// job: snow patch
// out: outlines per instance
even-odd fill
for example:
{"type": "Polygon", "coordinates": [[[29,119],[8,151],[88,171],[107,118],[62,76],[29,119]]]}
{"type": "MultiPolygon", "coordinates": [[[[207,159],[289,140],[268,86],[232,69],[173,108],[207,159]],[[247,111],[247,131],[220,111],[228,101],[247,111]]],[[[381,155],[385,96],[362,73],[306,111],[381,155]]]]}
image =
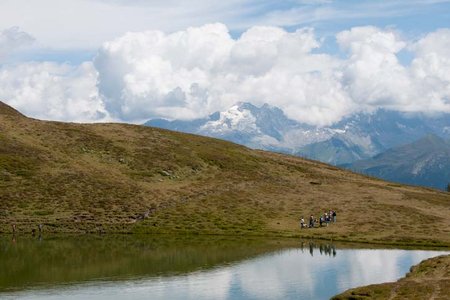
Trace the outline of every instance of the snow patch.
{"type": "Polygon", "coordinates": [[[238,105],[234,105],[228,110],[224,112],[220,112],[219,120],[215,121],[209,121],[200,128],[200,131],[210,131],[219,133],[223,133],[233,131],[240,131],[251,132],[255,133],[260,131],[256,125],[256,119],[250,111],[246,109],[241,109],[238,105]]]}

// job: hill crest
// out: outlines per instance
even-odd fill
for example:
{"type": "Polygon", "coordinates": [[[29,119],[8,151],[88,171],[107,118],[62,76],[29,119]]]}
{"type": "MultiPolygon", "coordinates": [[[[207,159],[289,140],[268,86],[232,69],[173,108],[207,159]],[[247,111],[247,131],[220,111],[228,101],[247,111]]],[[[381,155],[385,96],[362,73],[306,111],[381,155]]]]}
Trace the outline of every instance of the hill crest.
{"type": "Polygon", "coordinates": [[[394,184],[360,175],[325,164],[292,156],[254,150],[225,141],[149,127],[124,124],[78,124],[42,121],[28,118],[0,118],[0,232],[11,232],[12,224],[16,224],[18,232],[29,232],[44,223],[44,230],[54,232],[101,232],[178,233],[291,236],[377,243],[428,245],[450,245],[448,230],[450,226],[450,194],[434,190],[394,184]],[[338,222],[328,227],[300,230],[298,223],[300,216],[319,215],[331,209],[338,211],[338,222]]]}
{"type": "Polygon", "coordinates": [[[25,116],[18,111],[12,107],[1,101],[0,102],[0,115],[4,115],[18,117],[23,117],[25,116]]]}

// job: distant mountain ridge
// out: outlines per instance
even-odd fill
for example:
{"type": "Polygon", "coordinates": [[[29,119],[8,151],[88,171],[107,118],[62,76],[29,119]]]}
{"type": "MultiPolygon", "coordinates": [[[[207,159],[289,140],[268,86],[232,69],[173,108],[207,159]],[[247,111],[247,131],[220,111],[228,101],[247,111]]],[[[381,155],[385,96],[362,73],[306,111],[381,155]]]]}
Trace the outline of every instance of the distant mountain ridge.
{"type": "Polygon", "coordinates": [[[187,121],[157,119],[148,121],[145,125],[224,139],[253,148],[292,154],[318,160],[336,165],[349,164],[362,159],[367,159],[394,147],[412,142],[428,134],[434,134],[446,139],[450,139],[450,114],[444,114],[437,116],[428,116],[424,114],[411,114],[381,109],[371,114],[367,113],[358,113],[345,118],[332,126],[324,127],[318,127],[299,122],[288,118],[280,108],[265,104],[259,107],[247,102],[240,102],[224,111],[215,113],[206,118],[187,121]]]}
{"type": "Polygon", "coordinates": [[[281,109],[267,104],[258,107],[250,103],[239,102],[227,110],[215,113],[206,118],[189,121],[171,121],[160,119],[148,121],[145,125],[218,138],[230,141],[253,148],[291,154],[349,168],[355,171],[394,181],[443,189],[450,180],[441,165],[447,166],[450,153],[438,147],[448,148],[445,140],[450,140],[450,114],[430,115],[418,113],[405,113],[381,109],[372,113],[356,113],[331,126],[325,127],[316,127],[289,119],[281,109]],[[381,165],[386,161],[391,161],[388,166],[381,165]],[[420,164],[421,168],[416,175],[413,170],[418,170],[420,164]]]}
{"type": "Polygon", "coordinates": [[[215,112],[206,118],[189,121],[182,121],[178,120],[170,121],[162,119],[149,120],[145,125],[218,138],[223,139],[247,146],[252,148],[270,150],[287,153],[293,153],[302,146],[311,143],[321,141],[332,136],[332,132],[320,129],[289,119],[282,110],[277,107],[266,104],[259,107],[247,102],[239,102],[225,111],[219,112],[215,112]]]}
{"type": "Polygon", "coordinates": [[[369,159],[355,162],[345,167],[354,171],[396,182],[407,184],[427,186],[445,190],[450,181],[450,142],[443,139],[433,134],[429,134],[418,140],[412,143],[396,147],[386,151],[369,159]]]}

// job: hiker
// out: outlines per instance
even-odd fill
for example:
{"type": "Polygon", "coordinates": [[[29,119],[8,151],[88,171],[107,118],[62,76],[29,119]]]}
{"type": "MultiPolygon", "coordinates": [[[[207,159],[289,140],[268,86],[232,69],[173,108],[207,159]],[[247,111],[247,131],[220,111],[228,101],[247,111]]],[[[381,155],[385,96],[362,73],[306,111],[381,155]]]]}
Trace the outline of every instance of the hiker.
{"type": "Polygon", "coordinates": [[[330,222],[331,223],[336,223],[336,211],[332,210],[327,211],[320,215],[319,219],[317,219],[312,215],[310,215],[309,222],[308,226],[306,225],[303,217],[300,218],[300,227],[303,228],[307,227],[309,228],[313,228],[315,227],[315,223],[319,223],[320,227],[323,227],[325,222],[326,226],[328,226],[330,222]]]}
{"type": "Polygon", "coordinates": [[[300,226],[302,230],[305,226],[305,222],[303,217],[301,217],[300,222],[300,226]]]}

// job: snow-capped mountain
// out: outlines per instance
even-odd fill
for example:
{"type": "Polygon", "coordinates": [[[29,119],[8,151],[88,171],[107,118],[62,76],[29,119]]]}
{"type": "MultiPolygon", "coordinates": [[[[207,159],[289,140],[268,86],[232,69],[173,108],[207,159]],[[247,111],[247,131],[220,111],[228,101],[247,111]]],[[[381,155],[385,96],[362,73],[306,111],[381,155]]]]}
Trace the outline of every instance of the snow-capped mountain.
{"type": "Polygon", "coordinates": [[[446,114],[430,116],[423,114],[410,114],[385,110],[379,110],[371,114],[367,113],[360,113],[352,115],[329,127],[315,127],[289,119],[281,109],[267,104],[258,107],[250,103],[240,102],[225,111],[215,113],[206,118],[189,121],[171,121],[159,119],[147,121],[146,125],[219,138],[245,145],[249,147],[293,154],[310,158],[337,165],[348,164],[358,160],[370,158],[391,148],[412,142],[428,134],[434,134],[443,138],[450,139],[450,114],[446,114]]]}
{"type": "Polygon", "coordinates": [[[326,128],[317,128],[300,123],[288,118],[281,109],[267,104],[258,107],[246,102],[240,102],[225,111],[212,114],[207,118],[190,121],[181,121],[177,120],[171,121],[161,119],[149,120],[145,125],[214,137],[223,139],[248,146],[252,148],[270,150],[290,153],[294,153],[303,146],[309,144],[325,140],[331,137],[334,133],[330,130],[326,128]]]}

